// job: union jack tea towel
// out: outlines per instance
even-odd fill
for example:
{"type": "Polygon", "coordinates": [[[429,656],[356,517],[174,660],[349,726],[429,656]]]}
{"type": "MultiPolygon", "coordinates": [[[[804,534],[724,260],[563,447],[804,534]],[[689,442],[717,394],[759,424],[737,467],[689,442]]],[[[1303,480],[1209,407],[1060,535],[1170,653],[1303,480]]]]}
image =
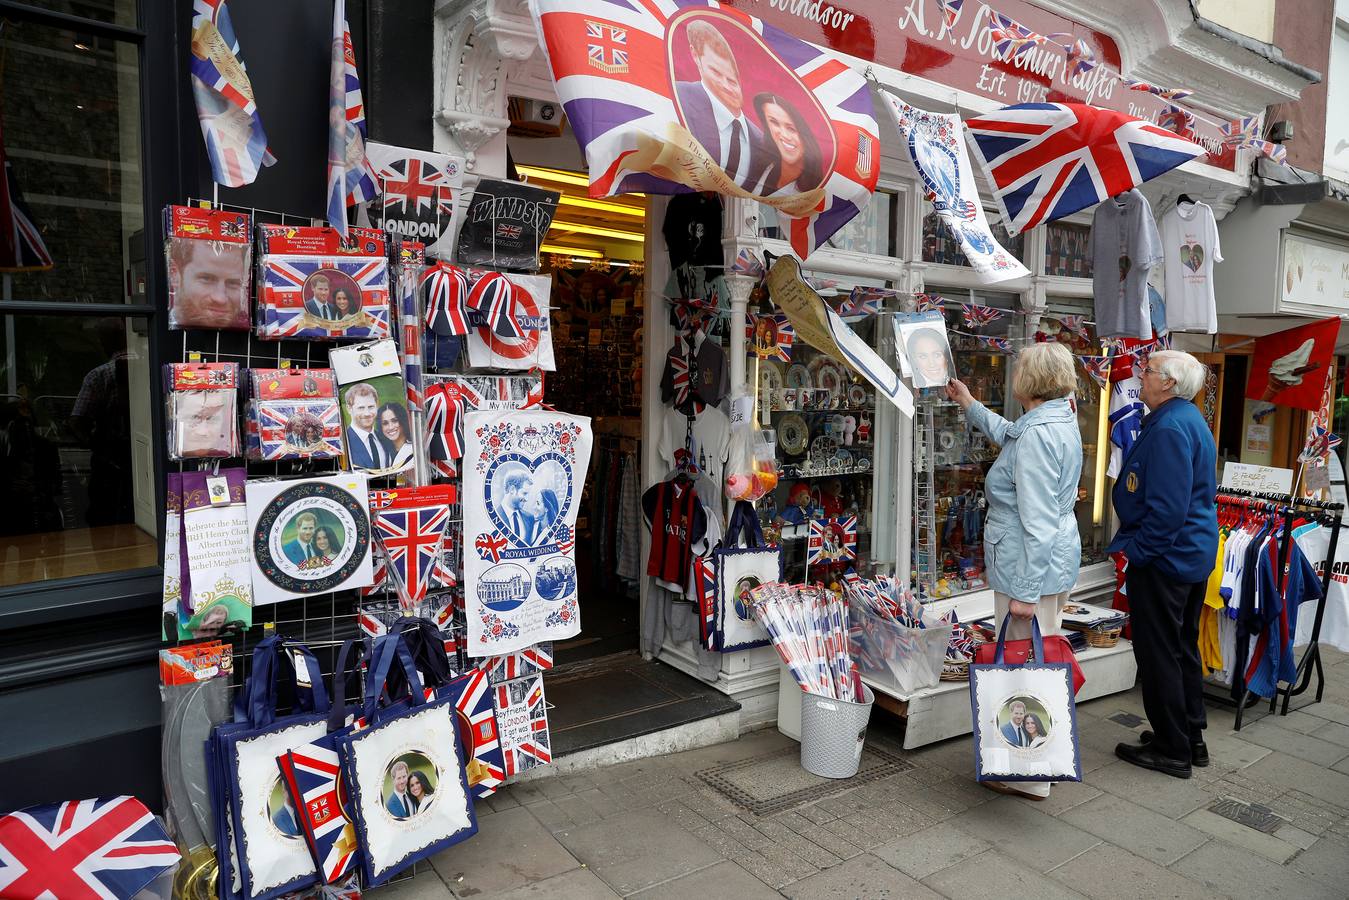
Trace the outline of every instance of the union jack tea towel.
{"type": "Polygon", "coordinates": [[[452,256],[458,204],[462,186],[465,162],[462,158],[433,152],[372,142],[366,142],[367,159],[374,168],[380,192],[379,201],[371,205],[370,213],[375,226],[388,234],[425,243],[427,255],[446,261],[452,256]]]}
{"type": "Polygon", "coordinates": [[[494,702],[507,775],[513,775],[551,762],[551,749],[542,673],[529,677],[501,683],[494,688],[494,702]]]}
{"type": "Polygon", "coordinates": [[[553,653],[553,646],[551,642],[543,642],[539,644],[513,653],[489,657],[480,661],[479,667],[486,671],[490,682],[494,684],[550,670],[554,666],[553,653]]]}
{"type": "Polygon", "coordinates": [[[264,340],[296,339],[313,340],[356,339],[367,340],[387,338],[391,335],[389,266],[386,245],[382,232],[352,227],[350,240],[345,242],[333,228],[262,225],[260,231],[263,253],[260,259],[257,298],[257,334],[264,340]]]}
{"type": "Polygon", "coordinates": [[[552,411],[474,411],[465,415],[462,501],[464,518],[463,537],[464,583],[469,657],[495,656],[521,650],[539,642],[565,639],[580,633],[574,530],[591,451],[592,437],[590,419],[552,411]]]}
{"type": "Polygon", "coordinates": [[[181,854],[162,826],[141,801],[129,795],[33,806],[0,816],[0,898],[103,898],[107,900],[130,900],[177,863],[181,854]]]}
{"type": "Polygon", "coordinates": [[[684,0],[639,4],[579,4],[573,0],[540,0],[532,5],[556,87],[587,158],[593,198],[629,192],[672,194],[691,189],[756,200],[779,210],[783,231],[802,260],[849,222],[868,203],[880,172],[879,138],[866,78],[835,54],[710,0],[684,0]],[[708,72],[727,72],[729,77],[702,76],[704,58],[723,61],[708,72]],[[728,111],[743,128],[721,127],[728,111]]]}

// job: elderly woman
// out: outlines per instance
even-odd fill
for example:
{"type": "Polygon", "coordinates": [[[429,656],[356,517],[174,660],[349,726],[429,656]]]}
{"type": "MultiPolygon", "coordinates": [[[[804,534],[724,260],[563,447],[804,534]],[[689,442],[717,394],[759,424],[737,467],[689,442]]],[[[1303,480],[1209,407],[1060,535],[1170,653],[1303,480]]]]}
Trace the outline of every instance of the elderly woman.
{"type": "MultiPolygon", "coordinates": [[[[969,422],[1003,448],[986,476],[985,487],[988,509],[984,532],[984,555],[988,583],[994,591],[996,626],[1009,616],[1008,639],[1028,639],[1032,617],[1038,619],[1043,634],[1054,634],[1060,630],[1062,611],[1078,575],[1081,547],[1074,510],[1082,464],[1082,444],[1072,396],[1078,383],[1070,350],[1058,343],[1037,343],[1020,350],[1014,361],[1011,391],[1026,412],[1012,423],[975,400],[962,382],[952,379],[946,387],[947,396],[962,407],[969,422]]],[[[993,790],[1039,800],[1049,796],[1050,784],[1037,782],[980,782],[993,790]]]]}
{"type": "Polygon", "coordinates": [[[1207,766],[1209,759],[1203,736],[1206,720],[1197,637],[1207,583],[1217,555],[1218,536],[1214,498],[1216,490],[1216,448],[1212,434],[1199,409],[1190,401],[1205,384],[1206,367],[1188,353],[1168,350],[1153,352],[1141,374],[1141,399],[1151,412],[1143,419],[1139,436],[1125,458],[1111,497],[1120,525],[1108,551],[1122,551],[1128,561],[1126,584],[1130,605],[1133,644],[1144,705],[1152,731],[1142,732],[1140,744],[1118,744],[1116,754],[1127,762],[1181,778],[1191,778],[1192,765],[1207,766]]]}

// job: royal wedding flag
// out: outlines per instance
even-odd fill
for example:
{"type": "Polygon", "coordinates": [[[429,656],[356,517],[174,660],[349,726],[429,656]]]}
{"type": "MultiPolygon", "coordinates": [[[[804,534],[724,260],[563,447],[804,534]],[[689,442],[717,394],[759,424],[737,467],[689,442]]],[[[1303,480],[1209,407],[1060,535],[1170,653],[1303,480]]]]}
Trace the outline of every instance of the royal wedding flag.
{"type": "Polygon", "coordinates": [[[533,7],[558,94],[588,162],[593,198],[632,192],[670,194],[689,188],[756,200],[778,209],[794,251],[804,259],[865,208],[876,185],[880,163],[878,131],[865,78],[832,52],[802,41],[741,12],[707,0],[636,4],[538,0],[533,7]]]}
{"type": "Polygon", "coordinates": [[[544,411],[481,411],[464,415],[465,454],[462,463],[463,550],[469,657],[495,656],[519,650],[541,641],[564,640],[580,632],[574,547],[576,517],[590,456],[592,437],[589,418],[544,411]]]}
{"type": "Polygon", "coordinates": [[[925,196],[946,229],[958,242],[976,276],[986,285],[1029,274],[1029,269],[997,243],[991,231],[981,204],[964,140],[964,127],[959,116],[931,113],[912,107],[890,94],[882,91],[886,108],[890,110],[924,189],[925,196]]]}

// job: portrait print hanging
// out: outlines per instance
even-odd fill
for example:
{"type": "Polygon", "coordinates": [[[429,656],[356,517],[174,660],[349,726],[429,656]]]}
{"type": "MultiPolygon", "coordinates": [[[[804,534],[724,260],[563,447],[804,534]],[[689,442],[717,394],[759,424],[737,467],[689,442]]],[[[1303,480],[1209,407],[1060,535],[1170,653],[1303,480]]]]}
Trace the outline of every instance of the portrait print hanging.
{"type": "Polygon", "coordinates": [[[365,473],[344,473],[322,477],[283,481],[250,481],[246,487],[253,583],[256,603],[267,603],[365,586],[372,582],[371,530],[365,473]]]}
{"type": "Polygon", "coordinates": [[[463,550],[469,657],[493,656],[516,651],[542,641],[566,639],[580,633],[576,567],[574,552],[576,518],[591,451],[592,436],[589,418],[545,411],[481,411],[465,415],[463,475],[463,550]]]}

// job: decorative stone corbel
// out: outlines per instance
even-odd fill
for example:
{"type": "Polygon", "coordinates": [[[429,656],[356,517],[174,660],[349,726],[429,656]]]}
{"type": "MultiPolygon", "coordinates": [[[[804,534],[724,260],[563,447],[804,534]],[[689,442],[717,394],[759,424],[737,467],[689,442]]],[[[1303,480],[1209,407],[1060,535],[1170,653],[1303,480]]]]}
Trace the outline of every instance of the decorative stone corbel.
{"type": "Polygon", "coordinates": [[[507,65],[528,61],[537,47],[536,33],[526,0],[445,0],[437,5],[434,25],[437,63],[435,77],[437,148],[465,157],[468,169],[479,174],[504,174],[504,152],[500,161],[479,160],[479,151],[509,128],[505,82],[507,65]]]}

